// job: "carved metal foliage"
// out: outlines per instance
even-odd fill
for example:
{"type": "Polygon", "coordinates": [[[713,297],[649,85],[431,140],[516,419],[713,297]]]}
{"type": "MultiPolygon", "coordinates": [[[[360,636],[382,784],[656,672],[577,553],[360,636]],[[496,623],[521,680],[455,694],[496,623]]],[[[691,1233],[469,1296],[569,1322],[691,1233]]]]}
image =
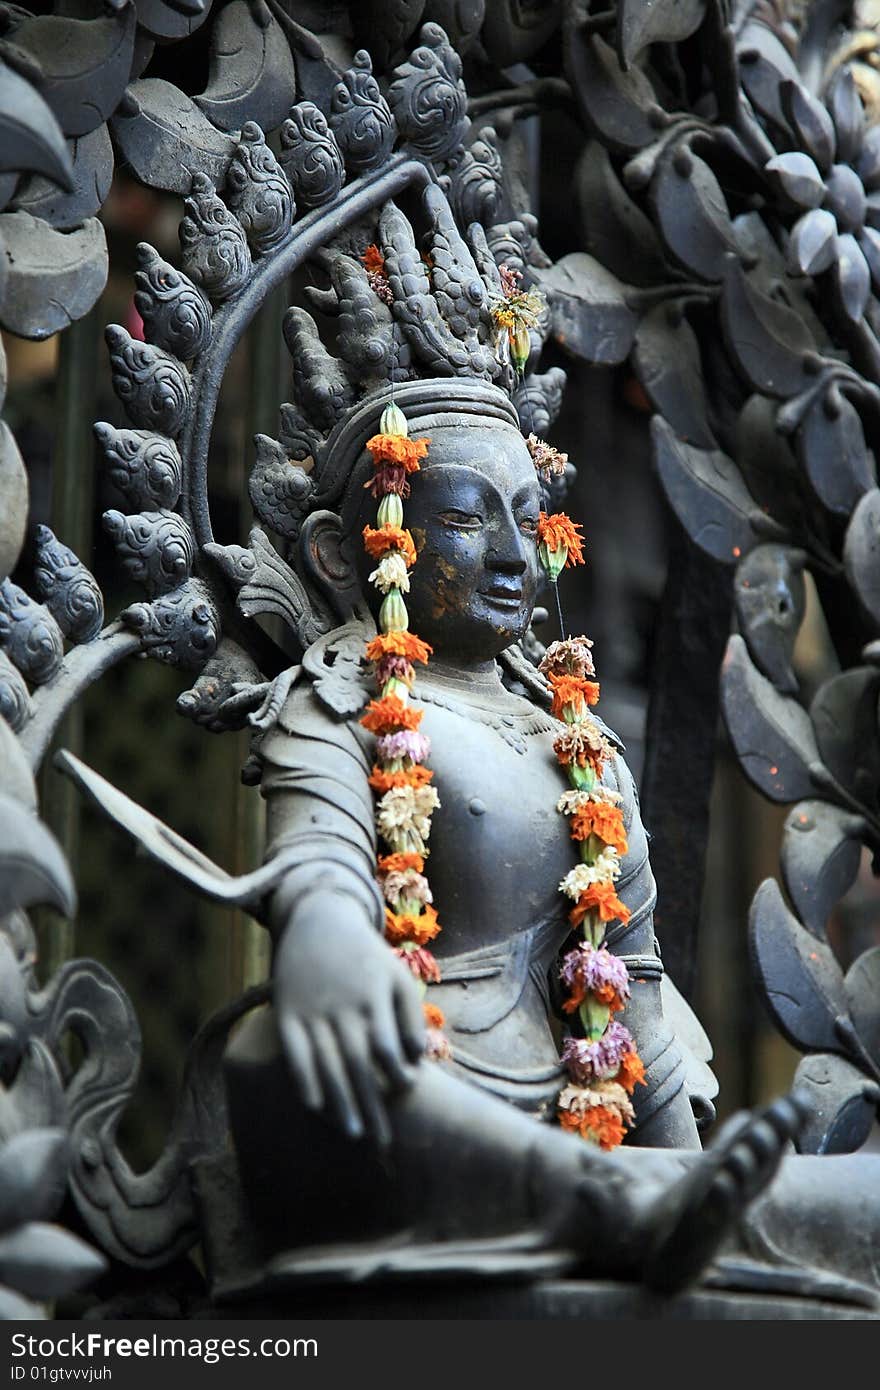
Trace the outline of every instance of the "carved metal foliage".
{"type": "Polygon", "coordinates": [[[121,326],[111,325],[106,330],[107,345],[110,350],[114,389],[134,425],[173,436],[180,432],[189,398],[189,375],[184,366],[170,354],[149,344],[135,340],[121,326]]]}
{"type": "Polygon", "coordinates": [[[437,24],[425,24],[420,33],[421,43],[397,69],[388,95],[389,103],[402,138],[427,159],[435,161],[449,159],[462,143],[469,124],[466,108],[467,96],[461,76],[462,68],[461,59],[449,43],[444,31],[437,24]]]}
{"type": "Polygon", "coordinates": [[[295,207],[288,180],[265,141],[262,131],[252,120],[243,126],[236,151],[227,173],[227,201],[243,229],[253,252],[257,254],[268,254],[285,240],[291,228],[295,207]]]}
{"type": "Polygon", "coordinates": [[[370,56],[364,49],[355,54],[352,67],[345,72],[334,90],[329,121],[347,168],[354,174],[360,174],[379,166],[391,151],[396,135],[394,118],[373,74],[370,56]]]}
{"type": "Polygon", "coordinates": [[[335,137],[322,111],[314,103],[302,102],[291,108],[290,116],[281,129],[281,163],[298,200],[307,206],[317,207],[331,201],[337,194],[345,179],[345,168],[343,158],[335,137]]]}
{"type": "Polygon", "coordinates": [[[35,589],[55,619],[64,635],[73,642],[88,642],[97,636],[103,624],[104,616],[103,598],[97,582],[89,571],[68,547],[59,542],[49,527],[40,524],[35,531],[36,556],[34,570],[35,589]]]}
{"type": "Polygon", "coordinates": [[[212,329],[210,305],[204,296],[186,276],[161,258],[151,246],[142,242],[138,248],[139,269],[136,274],[135,304],[143,320],[145,335],[149,342],[184,361],[189,361],[205,351],[210,343],[212,329]]]}

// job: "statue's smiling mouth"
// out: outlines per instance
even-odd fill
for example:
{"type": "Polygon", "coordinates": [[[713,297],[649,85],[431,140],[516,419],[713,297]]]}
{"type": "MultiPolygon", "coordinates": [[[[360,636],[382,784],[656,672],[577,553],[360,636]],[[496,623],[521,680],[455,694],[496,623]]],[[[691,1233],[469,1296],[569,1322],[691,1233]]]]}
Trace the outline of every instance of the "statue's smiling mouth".
{"type": "Polygon", "coordinates": [[[481,595],[489,599],[495,604],[504,607],[519,607],[523,600],[523,588],[518,585],[512,586],[500,582],[496,582],[479,590],[481,595]]]}

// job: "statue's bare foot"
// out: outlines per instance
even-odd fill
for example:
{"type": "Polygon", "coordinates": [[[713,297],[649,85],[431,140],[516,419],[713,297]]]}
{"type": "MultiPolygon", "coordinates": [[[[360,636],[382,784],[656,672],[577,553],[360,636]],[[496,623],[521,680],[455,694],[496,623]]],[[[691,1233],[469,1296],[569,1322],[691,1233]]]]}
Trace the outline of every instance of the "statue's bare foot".
{"type": "Polygon", "coordinates": [[[689,1173],[662,1196],[653,1214],[655,1235],[650,1253],[642,1268],[642,1278],[650,1287],[665,1292],[674,1292],[692,1281],[705,1268],[750,1202],[767,1186],[775,1174],[786,1147],[801,1129],[810,1110],[796,1093],[790,1093],[759,1112],[735,1115],[721,1128],[717,1140],[695,1164],[689,1173]]]}

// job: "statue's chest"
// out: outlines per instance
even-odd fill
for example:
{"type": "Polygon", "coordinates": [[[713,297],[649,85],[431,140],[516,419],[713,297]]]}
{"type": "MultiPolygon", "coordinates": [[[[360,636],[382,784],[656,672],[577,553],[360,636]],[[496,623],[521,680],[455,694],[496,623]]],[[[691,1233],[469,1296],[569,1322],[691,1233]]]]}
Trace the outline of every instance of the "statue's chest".
{"type": "Polygon", "coordinates": [[[441,804],[433,819],[427,872],[444,925],[443,953],[457,952],[506,937],[539,921],[556,902],[559,881],[577,859],[556,803],[568,784],[551,748],[559,723],[538,710],[524,716],[464,711],[425,697],[418,701],[424,710],[422,727],[433,743],[430,761],[441,804]]]}

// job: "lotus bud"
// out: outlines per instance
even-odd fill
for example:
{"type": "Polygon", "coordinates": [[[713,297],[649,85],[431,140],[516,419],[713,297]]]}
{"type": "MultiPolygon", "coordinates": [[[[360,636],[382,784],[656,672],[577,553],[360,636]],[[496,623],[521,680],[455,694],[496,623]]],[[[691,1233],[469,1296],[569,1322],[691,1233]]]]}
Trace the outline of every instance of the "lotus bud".
{"type": "Polygon", "coordinates": [[[380,421],[380,433],[408,437],[408,428],[406,418],[398,406],[392,403],[383,410],[380,421]]]}
{"type": "Polygon", "coordinates": [[[548,549],[546,543],[542,541],[538,545],[539,558],[551,582],[555,584],[559,575],[565,566],[568,555],[568,549],[565,545],[553,550],[548,549]]]}
{"type": "Polygon", "coordinates": [[[518,322],[512,330],[510,334],[511,355],[514,367],[518,374],[522,372],[531,353],[531,341],[528,327],[522,322],[518,322]]]}
{"type": "Polygon", "coordinates": [[[388,592],[380,608],[379,620],[380,628],[383,633],[394,631],[406,631],[408,627],[408,613],[399,588],[395,587],[388,592]]]}
{"type": "Polygon", "coordinates": [[[378,523],[380,527],[386,524],[400,528],[403,522],[403,508],[402,501],[399,495],[395,493],[387,493],[381,500],[378,510],[378,523]]]}

